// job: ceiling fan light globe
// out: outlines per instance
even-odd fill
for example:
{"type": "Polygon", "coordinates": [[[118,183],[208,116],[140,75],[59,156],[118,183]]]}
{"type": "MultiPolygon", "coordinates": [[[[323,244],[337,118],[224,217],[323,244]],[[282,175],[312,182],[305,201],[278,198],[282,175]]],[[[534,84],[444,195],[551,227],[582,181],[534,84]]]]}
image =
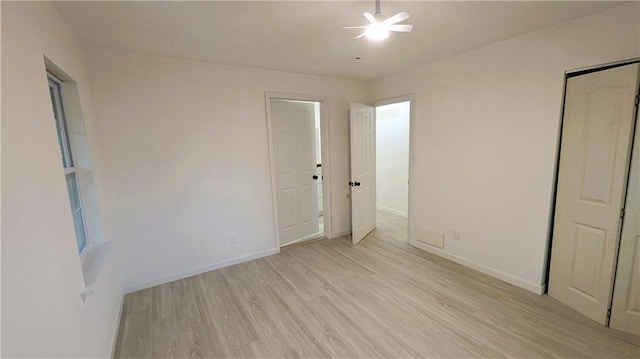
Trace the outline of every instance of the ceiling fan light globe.
{"type": "Polygon", "coordinates": [[[376,41],[380,41],[384,40],[389,37],[390,29],[386,24],[382,23],[376,23],[370,25],[365,32],[366,36],[369,40],[376,41]]]}

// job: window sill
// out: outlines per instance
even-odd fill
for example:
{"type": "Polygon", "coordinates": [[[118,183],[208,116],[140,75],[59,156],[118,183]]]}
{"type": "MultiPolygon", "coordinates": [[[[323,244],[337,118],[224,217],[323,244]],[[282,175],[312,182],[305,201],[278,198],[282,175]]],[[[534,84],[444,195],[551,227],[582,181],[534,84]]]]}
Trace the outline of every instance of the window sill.
{"type": "Polygon", "coordinates": [[[89,297],[93,295],[94,289],[105,262],[111,251],[111,243],[104,243],[104,244],[87,248],[87,252],[83,257],[82,264],[82,268],[84,280],[84,286],[81,292],[81,298],[84,303],[89,297]]]}

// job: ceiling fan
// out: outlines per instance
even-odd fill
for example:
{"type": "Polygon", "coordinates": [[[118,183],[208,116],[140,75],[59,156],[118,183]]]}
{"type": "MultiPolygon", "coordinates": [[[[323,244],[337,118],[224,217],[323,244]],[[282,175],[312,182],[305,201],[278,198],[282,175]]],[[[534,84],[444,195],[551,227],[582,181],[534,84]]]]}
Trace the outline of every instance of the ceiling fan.
{"type": "Polygon", "coordinates": [[[344,27],[344,28],[355,29],[364,29],[364,31],[353,39],[357,39],[366,36],[369,40],[380,41],[387,39],[391,31],[400,32],[411,32],[414,25],[402,24],[397,24],[411,17],[407,12],[400,12],[388,18],[381,14],[380,9],[380,0],[375,0],[375,15],[368,12],[363,13],[364,17],[371,23],[369,25],[363,26],[344,27]]]}

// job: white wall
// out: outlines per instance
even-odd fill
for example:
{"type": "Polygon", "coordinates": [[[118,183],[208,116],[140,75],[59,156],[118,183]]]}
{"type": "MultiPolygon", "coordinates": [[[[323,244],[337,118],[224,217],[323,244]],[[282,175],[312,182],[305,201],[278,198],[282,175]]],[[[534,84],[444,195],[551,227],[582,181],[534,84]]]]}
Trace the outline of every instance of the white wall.
{"type": "Polygon", "coordinates": [[[102,154],[102,177],[107,195],[106,225],[119,244],[118,252],[124,285],[130,290],[275,251],[265,103],[265,91],[326,96],[328,105],[332,196],[332,233],[338,233],[350,230],[348,191],[348,114],[350,101],[362,101],[365,97],[364,83],[179,60],[102,51],[88,51],[88,62],[98,113],[98,145],[102,154]],[[228,240],[232,232],[238,233],[239,242],[231,246],[228,240]]]}
{"type": "Polygon", "coordinates": [[[564,71],[640,56],[640,28],[638,3],[634,3],[495,44],[464,54],[373,81],[370,99],[375,100],[413,93],[415,97],[415,124],[414,131],[415,157],[410,208],[415,225],[442,232],[446,235],[444,250],[436,252],[486,271],[534,291],[541,290],[545,276],[546,256],[562,96],[564,71]],[[461,238],[458,242],[451,239],[453,229],[461,230],[461,238]]]}
{"type": "Polygon", "coordinates": [[[71,31],[47,2],[15,3],[2,2],[2,225],[2,357],[107,357],[111,352],[122,295],[121,287],[112,256],[107,258],[95,288],[95,294],[82,303],[80,293],[84,283],[74,232],[64,174],[61,163],[44,62],[45,55],[76,81],[87,127],[86,132],[90,143],[93,139],[92,118],[82,49],[71,31]]]}
{"type": "Polygon", "coordinates": [[[408,204],[409,150],[410,101],[376,107],[376,203],[378,208],[398,214],[407,216],[408,204]]]}

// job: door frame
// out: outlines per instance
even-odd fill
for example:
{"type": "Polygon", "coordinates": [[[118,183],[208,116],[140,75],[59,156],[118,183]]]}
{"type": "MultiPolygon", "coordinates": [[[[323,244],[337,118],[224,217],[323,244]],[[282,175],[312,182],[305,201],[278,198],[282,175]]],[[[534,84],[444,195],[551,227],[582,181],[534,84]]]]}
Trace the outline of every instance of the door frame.
{"type": "MultiPolygon", "coordinates": [[[[541,294],[548,294],[549,281],[550,277],[551,257],[553,248],[553,237],[555,222],[556,203],[558,187],[562,138],[563,138],[565,104],[566,98],[567,82],[569,78],[628,65],[635,63],[640,63],[640,57],[630,59],[617,61],[598,65],[568,70],[564,72],[562,96],[558,125],[558,134],[556,144],[556,156],[554,165],[553,182],[551,193],[550,209],[549,213],[546,251],[543,276],[544,280],[542,284],[543,288],[541,294]]],[[[623,209],[626,201],[626,193],[628,189],[629,169],[628,167],[625,179],[623,198],[623,209]]],[[[633,137],[628,155],[628,165],[630,165],[634,142],[633,137]]],[[[632,128],[633,132],[638,125],[638,112],[636,107],[636,112],[632,128]]],[[[615,259],[612,282],[615,286],[615,279],[618,254],[615,259]]],[[[621,229],[616,240],[616,251],[618,251],[621,237],[621,229]]],[[[609,307],[613,296],[613,290],[611,290],[609,301],[609,307]]]]}
{"type": "Polygon", "coordinates": [[[375,108],[386,105],[409,101],[410,102],[409,135],[409,156],[408,160],[409,164],[408,182],[408,195],[407,218],[407,243],[413,240],[415,236],[413,222],[414,224],[413,195],[414,190],[412,184],[413,183],[415,160],[414,140],[415,114],[415,98],[414,94],[400,95],[402,96],[391,97],[366,103],[368,105],[374,107],[374,120],[378,120],[375,117],[375,108]]]}
{"type": "Polygon", "coordinates": [[[322,171],[323,213],[323,236],[326,238],[331,238],[332,229],[331,222],[331,198],[329,142],[329,134],[327,106],[327,98],[323,96],[318,96],[292,93],[270,92],[265,92],[266,117],[268,138],[269,154],[269,161],[273,215],[274,225],[274,244],[277,252],[280,252],[280,239],[278,209],[277,196],[277,178],[275,160],[275,145],[273,135],[273,131],[271,113],[271,100],[282,100],[301,101],[318,102],[320,105],[320,131],[322,171]],[[327,177],[326,181],[323,177],[327,177]]]}

